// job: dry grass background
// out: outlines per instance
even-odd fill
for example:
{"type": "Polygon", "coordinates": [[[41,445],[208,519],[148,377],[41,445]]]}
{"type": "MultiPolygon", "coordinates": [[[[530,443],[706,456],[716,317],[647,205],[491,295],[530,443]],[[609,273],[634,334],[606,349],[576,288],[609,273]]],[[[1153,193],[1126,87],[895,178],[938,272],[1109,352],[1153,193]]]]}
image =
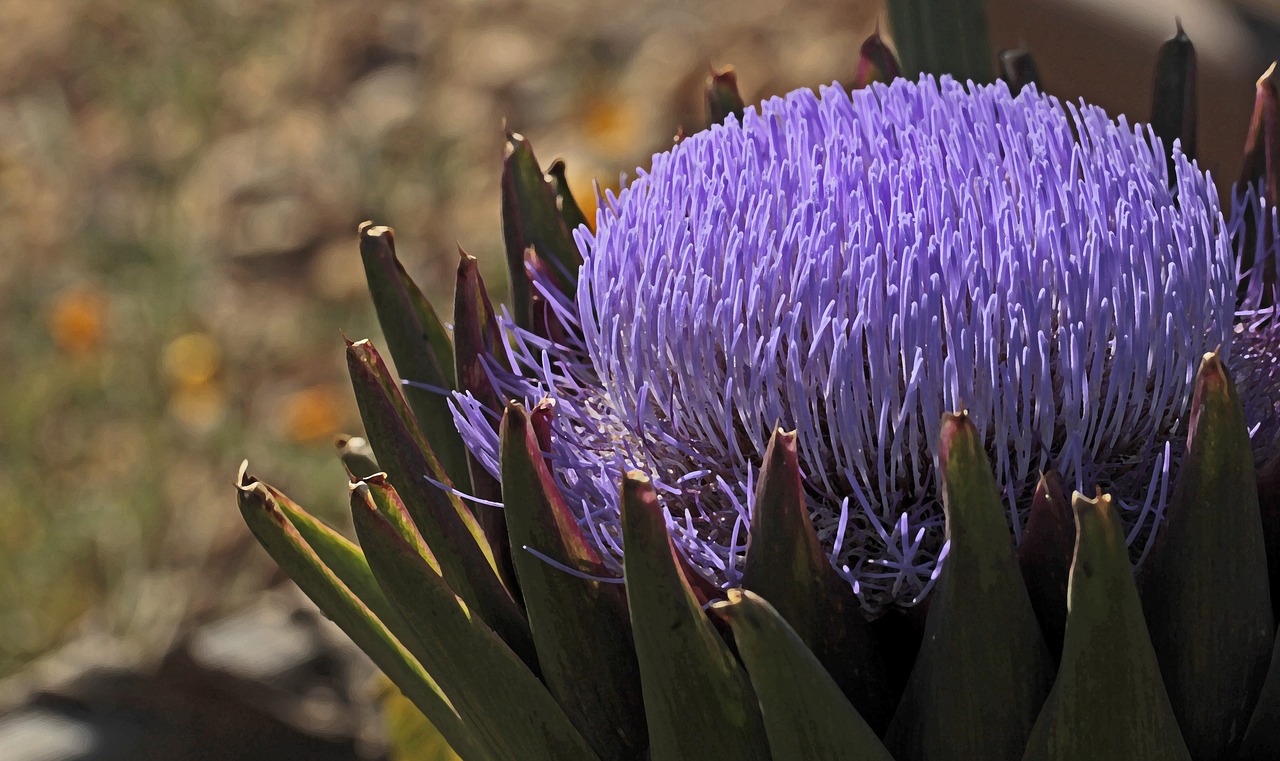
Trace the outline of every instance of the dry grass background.
{"type": "MultiPolygon", "coordinates": [[[[669,143],[678,126],[701,123],[701,82],[711,65],[735,64],[748,101],[852,75],[860,43],[874,27],[879,3],[749,0],[596,2],[471,0],[292,2],[277,0],[204,0],[176,3],[136,0],[0,0],[0,314],[0,669],[1,676],[78,631],[106,631],[144,651],[162,650],[183,627],[242,601],[276,576],[238,521],[230,483],[240,457],[321,514],[341,523],[345,479],[330,450],[333,433],[357,430],[359,420],[346,387],[340,334],[377,337],[353,236],[365,217],[395,226],[402,260],[447,314],[458,242],[482,258],[490,285],[500,293],[503,281],[498,186],[504,123],[530,137],[542,162],[564,157],[577,198],[588,202],[592,177],[609,185],[669,143]]],[[[1083,60],[1078,50],[1054,48],[1055,29],[1008,18],[1024,11],[1010,3],[997,30],[1008,44],[1040,44],[1049,88],[1072,98],[1108,83],[1073,82],[1044,62],[1083,60]]],[[[1149,62],[1160,38],[1123,36],[1102,42],[1116,54],[1149,62]]],[[[1232,83],[1230,119],[1246,118],[1251,97],[1247,76],[1231,68],[1223,80],[1232,83]]],[[[1136,93],[1149,92],[1149,63],[1114,80],[1136,93]]],[[[1102,93],[1103,105],[1123,109],[1137,97],[1102,93]]]]}

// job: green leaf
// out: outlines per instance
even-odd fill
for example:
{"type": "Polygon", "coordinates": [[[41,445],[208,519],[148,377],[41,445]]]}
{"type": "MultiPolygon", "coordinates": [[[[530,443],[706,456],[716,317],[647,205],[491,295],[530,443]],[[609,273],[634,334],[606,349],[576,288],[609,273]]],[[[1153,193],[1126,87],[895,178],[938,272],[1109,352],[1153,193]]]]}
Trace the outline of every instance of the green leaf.
{"type": "Polygon", "coordinates": [[[717,71],[713,71],[706,81],[705,88],[705,96],[708,126],[724,123],[728,116],[733,115],[740,123],[746,106],[739,92],[736,73],[731,66],[717,71]]]}
{"type": "Polygon", "coordinates": [[[897,761],[961,761],[978,758],[1017,759],[1052,680],[1051,661],[1017,564],[1007,521],[978,431],[964,413],[944,415],[939,444],[939,467],[949,549],[931,601],[920,653],[885,738],[897,761]]]}
{"type": "Polygon", "coordinates": [[[871,725],[881,732],[890,720],[893,706],[888,698],[883,663],[851,587],[835,571],[820,544],[806,506],[794,432],[775,431],[769,442],[758,481],[741,585],[770,601],[779,613],[830,673],[832,679],[871,725]]]}
{"type": "Polygon", "coordinates": [[[600,756],[609,759],[643,758],[647,740],[638,668],[628,617],[625,590],[619,585],[581,578],[551,565],[529,552],[529,548],[581,574],[601,579],[614,576],[584,536],[553,480],[525,409],[513,404],[504,415],[501,430],[502,491],[516,564],[540,666],[549,690],[600,756]]]}
{"type": "Polygon", "coordinates": [[[1176,35],[1161,45],[1156,66],[1150,124],[1154,132],[1162,140],[1167,155],[1170,183],[1176,175],[1172,151],[1174,139],[1181,141],[1181,151],[1189,159],[1195,160],[1197,144],[1196,55],[1194,47],[1178,20],[1176,35]]]}
{"type": "Polygon", "coordinates": [[[1056,660],[1060,657],[1067,616],[1067,593],[1070,565],[1075,543],[1075,523],[1060,476],[1053,470],[1041,475],[1033,496],[1031,509],[1022,540],[1017,549],[1017,558],[1032,605],[1052,656],[1056,660]]]}
{"type": "Polygon", "coordinates": [[[597,758],[539,680],[514,651],[452,591],[437,569],[442,565],[416,531],[392,490],[362,483],[351,490],[353,520],[372,569],[389,600],[417,636],[414,654],[430,670],[494,761],[590,759],[597,758]]]}
{"type": "Polygon", "coordinates": [[[979,83],[990,82],[993,77],[984,0],[891,0],[887,5],[890,27],[904,75],[913,80],[922,72],[937,75],[949,74],[961,82],[971,79],[979,83]]]}
{"type": "MultiPolygon", "coordinates": [[[[390,228],[366,222],[359,225],[360,249],[369,289],[386,342],[401,378],[441,389],[452,388],[454,383],[453,347],[447,331],[424,296],[407,274],[395,254],[393,233],[390,228]]],[[[446,395],[414,385],[406,385],[404,393],[418,423],[453,482],[465,490],[469,488],[464,447],[453,424],[446,395]]]]}
{"type": "Polygon", "coordinates": [[[448,484],[447,478],[415,423],[399,390],[373,346],[365,340],[347,345],[348,366],[365,429],[377,457],[402,496],[415,525],[433,549],[451,588],[512,645],[524,651],[522,644],[531,641],[522,610],[500,578],[490,544],[469,509],[455,495],[427,481],[426,476],[448,484]]]}
{"type": "Polygon", "coordinates": [[[1078,537],[1070,579],[1070,602],[1061,665],[1051,693],[1035,724],[1022,761],[1078,761],[1082,759],[1141,759],[1145,761],[1191,761],[1164,687],[1138,599],[1120,520],[1109,496],[1089,500],[1077,493],[1074,500],[1078,537]]]}
{"type": "Polygon", "coordinates": [[[480,751],[471,728],[462,719],[436,682],[396,639],[374,614],[324,563],[285,515],[271,489],[248,476],[243,465],[238,485],[238,500],[241,513],[250,530],[275,561],[303,591],[367,655],[443,734],[451,745],[467,758],[487,759],[488,755],[480,751]]]}
{"type": "Polygon", "coordinates": [[[773,758],[840,761],[853,758],[862,761],[893,761],[888,751],[823,666],[778,611],[763,598],[751,591],[730,589],[727,602],[714,605],[712,610],[728,622],[759,701],[773,758]]]}
{"type": "Polygon", "coordinates": [[[896,57],[880,36],[878,30],[865,40],[860,49],[858,65],[853,82],[853,89],[865,88],[874,82],[889,82],[901,76],[901,71],[896,57]]]}
{"type": "Polygon", "coordinates": [[[745,674],[701,608],[675,557],[676,550],[668,534],[665,518],[650,480],[637,470],[625,475],[622,486],[622,520],[626,590],[639,665],[652,757],[655,761],[678,759],[741,761],[770,758],[766,736],[756,699],[745,674]]]}
{"type": "Polygon", "coordinates": [[[560,212],[571,238],[574,231],[580,227],[586,226],[589,230],[594,231],[594,224],[587,219],[573,195],[567,181],[565,163],[558,159],[553,161],[548,169],[547,177],[554,190],[560,212]]]}
{"type": "Polygon", "coordinates": [[[555,192],[545,179],[528,140],[517,133],[508,133],[501,184],[504,237],[510,274],[514,313],[518,324],[524,327],[532,326],[533,293],[525,265],[526,250],[532,248],[537,259],[546,265],[546,270],[563,293],[573,293],[582,259],[557,206],[555,192]]]}
{"type": "Polygon", "coordinates": [[[1255,475],[1247,427],[1234,386],[1217,354],[1207,354],[1200,366],[1191,408],[1189,439],[1171,499],[1141,578],[1143,605],[1160,668],[1186,743],[1194,758],[1229,758],[1238,746],[1264,679],[1273,644],[1273,625],[1268,574],[1255,475]]]}

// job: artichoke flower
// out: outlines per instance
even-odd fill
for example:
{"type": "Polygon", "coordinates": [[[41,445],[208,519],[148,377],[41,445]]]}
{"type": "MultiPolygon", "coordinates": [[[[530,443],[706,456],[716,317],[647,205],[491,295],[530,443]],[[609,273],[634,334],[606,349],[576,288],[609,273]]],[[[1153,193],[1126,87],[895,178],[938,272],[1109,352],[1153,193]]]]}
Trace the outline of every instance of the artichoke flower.
{"type": "Polygon", "coordinates": [[[716,73],[707,90],[713,125],[679,141],[619,193],[605,196],[592,226],[569,192],[559,163],[544,175],[527,140],[512,133],[503,169],[503,214],[513,304],[495,311],[472,257],[461,254],[451,332],[397,261],[389,228],[361,225],[361,255],[398,381],[369,340],[347,343],[350,374],[372,452],[342,441],[358,547],[242,467],[239,508],[263,547],[375,662],[465,759],[1250,759],[1280,754],[1280,679],[1272,595],[1280,589],[1280,459],[1270,459],[1277,430],[1276,222],[1270,146],[1280,146],[1274,87],[1263,80],[1242,190],[1224,213],[1213,180],[1193,160],[1194,87],[1194,54],[1182,30],[1161,55],[1152,128],[1042,94],[1024,51],[1005,61],[1015,85],[960,83],[946,76],[905,79],[878,36],[867,42],[853,93],[836,85],[744,107],[731,72],[716,73]]]}

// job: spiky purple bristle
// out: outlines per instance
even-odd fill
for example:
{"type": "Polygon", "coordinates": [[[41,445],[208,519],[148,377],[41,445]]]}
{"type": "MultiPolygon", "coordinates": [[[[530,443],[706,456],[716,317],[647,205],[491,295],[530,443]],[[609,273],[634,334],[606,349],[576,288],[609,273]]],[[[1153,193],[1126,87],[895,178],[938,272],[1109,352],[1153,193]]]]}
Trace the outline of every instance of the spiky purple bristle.
{"type": "MultiPolygon", "coordinates": [[[[810,511],[834,563],[869,608],[918,600],[929,589],[944,551],[933,452],[943,412],[964,408],[984,437],[1016,538],[1039,471],[1053,468],[1086,494],[1095,486],[1113,491],[1127,511],[1130,540],[1140,555],[1162,510],[1196,367],[1204,351],[1229,350],[1237,287],[1228,233],[1211,179],[1174,148],[1176,177],[1168,177],[1164,149],[1148,129],[1026,89],[1015,98],[1002,83],[978,87],[927,77],[848,93],[836,87],[797,91],[677,143],[600,210],[594,237],[584,227],[575,233],[585,259],[575,298],[541,289],[569,338],[556,346],[505,321],[513,374],[493,373],[502,393],[531,403],[548,396],[556,401],[551,458],[558,483],[607,561],[621,568],[618,477],[630,467],[647,471],[662,496],[677,543],[696,567],[723,585],[736,584],[747,538],[755,475],[772,430],[796,428],[810,511]]],[[[473,455],[497,475],[498,444],[489,412],[468,395],[455,395],[455,421],[473,455]]]]}

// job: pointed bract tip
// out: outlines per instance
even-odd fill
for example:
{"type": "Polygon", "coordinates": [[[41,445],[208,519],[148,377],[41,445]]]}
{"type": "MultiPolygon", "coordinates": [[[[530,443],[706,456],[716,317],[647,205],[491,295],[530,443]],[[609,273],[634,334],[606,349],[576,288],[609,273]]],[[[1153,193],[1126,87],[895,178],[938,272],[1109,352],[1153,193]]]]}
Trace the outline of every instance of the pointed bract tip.
{"type": "Polygon", "coordinates": [[[236,485],[238,489],[244,490],[250,487],[256,482],[256,478],[248,474],[249,462],[247,458],[242,461],[238,469],[236,480],[236,485]]]}
{"type": "Polygon", "coordinates": [[[522,134],[508,130],[504,124],[505,140],[504,158],[508,158],[517,151],[528,146],[528,140],[522,134]]]}
{"type": "Polygon", "coordinates": [[[944,413],[940,433],[940,451],[944,457],[961,437],[966,438],[974,437],[976,430],[966,410],[953,413],[944,413]]]}
{"type": "Polygon", "coordinates": [[[375,225],[370,221],[366,221],[359,226],[358,231],[362,238],[375,239],[385,237],[389,240],[393,240],[394,236],[393,228],[383,225],[375,225]]]}
{"type": "Polygon", "coordinates": [[[1096,513],[1101,517],[1110,520],[1114,511],[1113,507],[1114,503],[1111,494],[1098,491],[1093,499],[1078,491],[1073,491],[1072,498],[1072,506],[1077,516],[1096,513]]]}
{"type": "Polygon", "coordinates": [[[267,514],[278,524],[282,526],[289,526],[288,520],[276,504],[275,498],[267,485],[247,473],[248,463],[246,459],[241,466],[236,486],[240,493],[240,506],[242,511],[247,510],[250,506],[267,514]]]}
{"type": "Polygon", "coordinates": [[[514,433],[518,440],[524,440],[526,435],[525,431],[530,422],[529,416],[524,406],[519,401],[508,401],[505,405],[499,427],[499,434],[500,440],[505,440],[514,433]]]}
{"type": "Polygon", "coordinates": [[[737,78],[735,68],[731,65],[727,65],[719,68],[712,67],[709,77],[709,81],[731,83],[736,86],[737,78]]]}
{"type": "Polygon", "coordinates": [[[1200,382],[1208,388],[1216,388],[1225,386],[1228,378],[1226,366],[1222,361],[1218,350],[1204,354],[1197,374],[1200,382]]]}
{"type": "Polygon", "coordinates": [[[1065,490],[1061,476],[1057,471],[1052,469],[1040,472],[1037,484],[1037,491],[1043,491],[1050,494],[1062,494],[1065,490]]]}
{"type": "Polygon", "coordinates": [[[723,622],[727,623],[735,619],[740,620],[746,617],[748,621],[754,612],[749,605],[743,603],[761,603],[765,602],[763,597],[745,588],[735,587],[723,591],[724,599],[712,599],[707,601],[709,605],[708,610],[723,622]]]}
{"type": "Polygon", "coordinates": [[[1175,15],[1175,25],[1176,27],[1175,38],[1179,38],[1188,39],[1182,23],[1180,17],[1175,15]]]}
{"type": "Polygon", "coordinates": [[[889,82],[901,76],[901,68],[895,55],[884,42],[878,29],[863,42],[859,50],[859,58],[852,84],[854,89],[864,88],[877,81],[889,82]]]}
{"type": "Polygon", "coordinates": [[[372,512],[376,512],[376,506],[373,500],[370,487],[366,480],[362,480],[349,483],[348,488],[352,506],[359,505],[364,507],[372,512]]]}
{"type": "Polygon", "coordinates": [[[797,432],[794,430],[788,431],[778,426],[770,439],[785,451],[795,451],[797,444],[797,432]]]}
{"type": "Polygon", "coordinates": [[[1256,82],[1256,86],[1258,90],[1262,90],[1267,89],[1269,85],[1274,90],[1274,84],[1272,81],[1276,73],[1278,61],[1273,61],[1256,82]]]}
{"type": "Polygon", "coordinates": [[[370,487],[377,487],[383,489],[387,489],[391,488],[388,474],[384,471],[379,471],[366,476],[360,480],[370,487]]]}

